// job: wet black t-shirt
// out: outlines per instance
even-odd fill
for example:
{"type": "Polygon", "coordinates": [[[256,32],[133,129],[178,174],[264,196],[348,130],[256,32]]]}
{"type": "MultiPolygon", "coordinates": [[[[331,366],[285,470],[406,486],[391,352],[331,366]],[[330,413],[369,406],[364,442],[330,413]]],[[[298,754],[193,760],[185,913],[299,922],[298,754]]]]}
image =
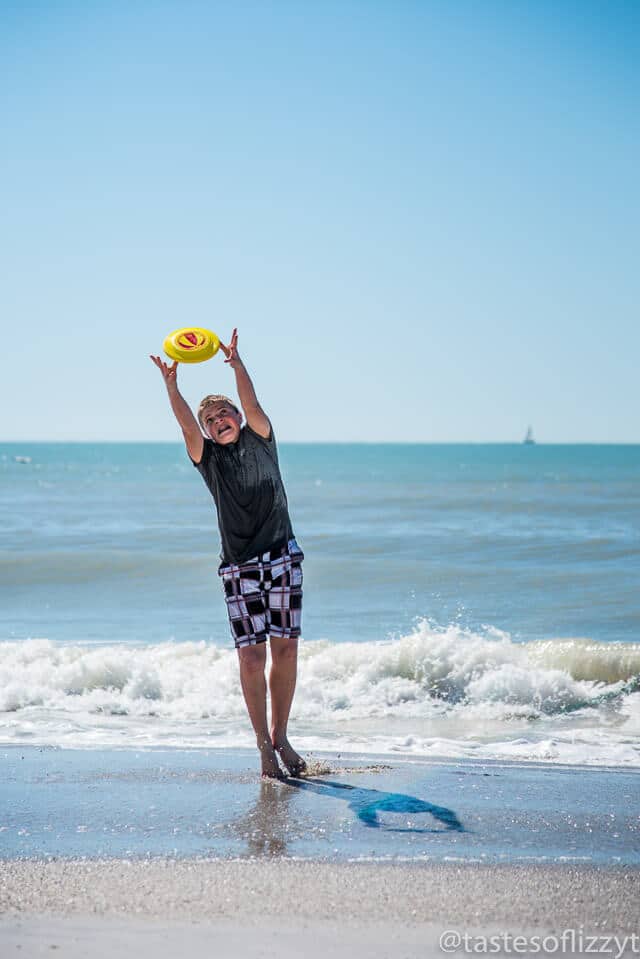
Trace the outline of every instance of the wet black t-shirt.
{"type": "Polygon", "coordinates": [[[237,442],[229,445],[216,444],[213,440],[205,437],[202,459],[195,465],[203,477],[215,501],[222,545],[221,559],[224,564],[245,562],[250,558],[287,543],[293,536],[286,495],[280,472],[275,438],[272,429],[269,439],[264,439],[246,425],[241,428],[237,442]]]}

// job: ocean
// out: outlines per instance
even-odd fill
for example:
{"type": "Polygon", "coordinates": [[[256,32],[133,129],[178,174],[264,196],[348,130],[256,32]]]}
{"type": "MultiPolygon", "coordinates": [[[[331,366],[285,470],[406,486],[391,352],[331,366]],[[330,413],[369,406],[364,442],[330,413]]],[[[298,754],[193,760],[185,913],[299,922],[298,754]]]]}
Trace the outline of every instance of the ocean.
{"type": "MultiPolygon", "coordinates": [[[[279,453],[296,537],[304,551],[304,610],[298,686],[291,723],[291,740],[304,752],[519,760],[577,765],[640,766],[640,446],[282,444],[279,453]]],[[[0,443],[0,497],[2,506],[0,600],[0,743],[85,748],[209,748],[253,745],[217,573],[219,545],[213,500],[180,444],[52,444],[0,443]]]]}

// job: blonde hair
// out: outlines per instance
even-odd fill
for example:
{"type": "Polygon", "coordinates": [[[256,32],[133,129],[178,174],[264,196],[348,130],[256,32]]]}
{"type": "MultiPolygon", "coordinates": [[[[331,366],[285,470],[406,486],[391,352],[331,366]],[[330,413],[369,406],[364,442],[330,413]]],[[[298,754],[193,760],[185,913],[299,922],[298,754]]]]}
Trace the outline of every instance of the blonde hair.
{"type": "Polygon", "coordinates": [[[205,430],[205,426],[203,420],[203,416],[206,409],[217,403],[224,403],[228,405],[238,413],[240,412],[235,403],[226,396],[221,394],[212,394],[204,397],[201,401],[198,408],[197,415],[198,421],[203,430],[205,430]]]}

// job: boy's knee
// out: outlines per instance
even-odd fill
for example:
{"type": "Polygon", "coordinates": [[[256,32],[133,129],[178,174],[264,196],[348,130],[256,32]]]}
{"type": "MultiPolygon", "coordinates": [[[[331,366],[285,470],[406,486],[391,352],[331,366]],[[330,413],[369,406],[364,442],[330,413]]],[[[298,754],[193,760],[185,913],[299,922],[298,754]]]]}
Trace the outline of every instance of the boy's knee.
{"type": "Polygon", "coordinates": [[[279,662],[294,661],[297,657],[298,641],[295,639],[271,638],[271,652],[272,660],[279,662]]]}
{"type": "Polygon", "coordinates": [[[248,645],[238,648],[238,655],[241,668],[250,672],[255,671],[264,670],[266,659],[266,643],[252,645],[248,645]]]}

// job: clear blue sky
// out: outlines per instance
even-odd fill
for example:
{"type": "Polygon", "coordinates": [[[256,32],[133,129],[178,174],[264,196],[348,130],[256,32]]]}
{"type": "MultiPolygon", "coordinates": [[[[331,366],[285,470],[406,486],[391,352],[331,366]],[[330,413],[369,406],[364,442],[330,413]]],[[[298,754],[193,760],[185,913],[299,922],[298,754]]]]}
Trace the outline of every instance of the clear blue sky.
{"type": "MultiPolygon", "coordinates": [[[[518,441],[531,422],[540,442],[640,441],[638,391],[639,331],[640,3],[545,0],[337,0],[118,2],[4,0],[0,8],[2,226],[0,304],[4,349],[1,383],[0,439],[178,439],[159,374],[148,358],[172,329],[190,324],[210,327],[224,338],[238,325],[240,351],[282,440],[518,441]]],[[[232,375],[219,356],[207,364],[180,368],[182,391],[194,405],[206,391],[232,391],[232,375]]]]}

